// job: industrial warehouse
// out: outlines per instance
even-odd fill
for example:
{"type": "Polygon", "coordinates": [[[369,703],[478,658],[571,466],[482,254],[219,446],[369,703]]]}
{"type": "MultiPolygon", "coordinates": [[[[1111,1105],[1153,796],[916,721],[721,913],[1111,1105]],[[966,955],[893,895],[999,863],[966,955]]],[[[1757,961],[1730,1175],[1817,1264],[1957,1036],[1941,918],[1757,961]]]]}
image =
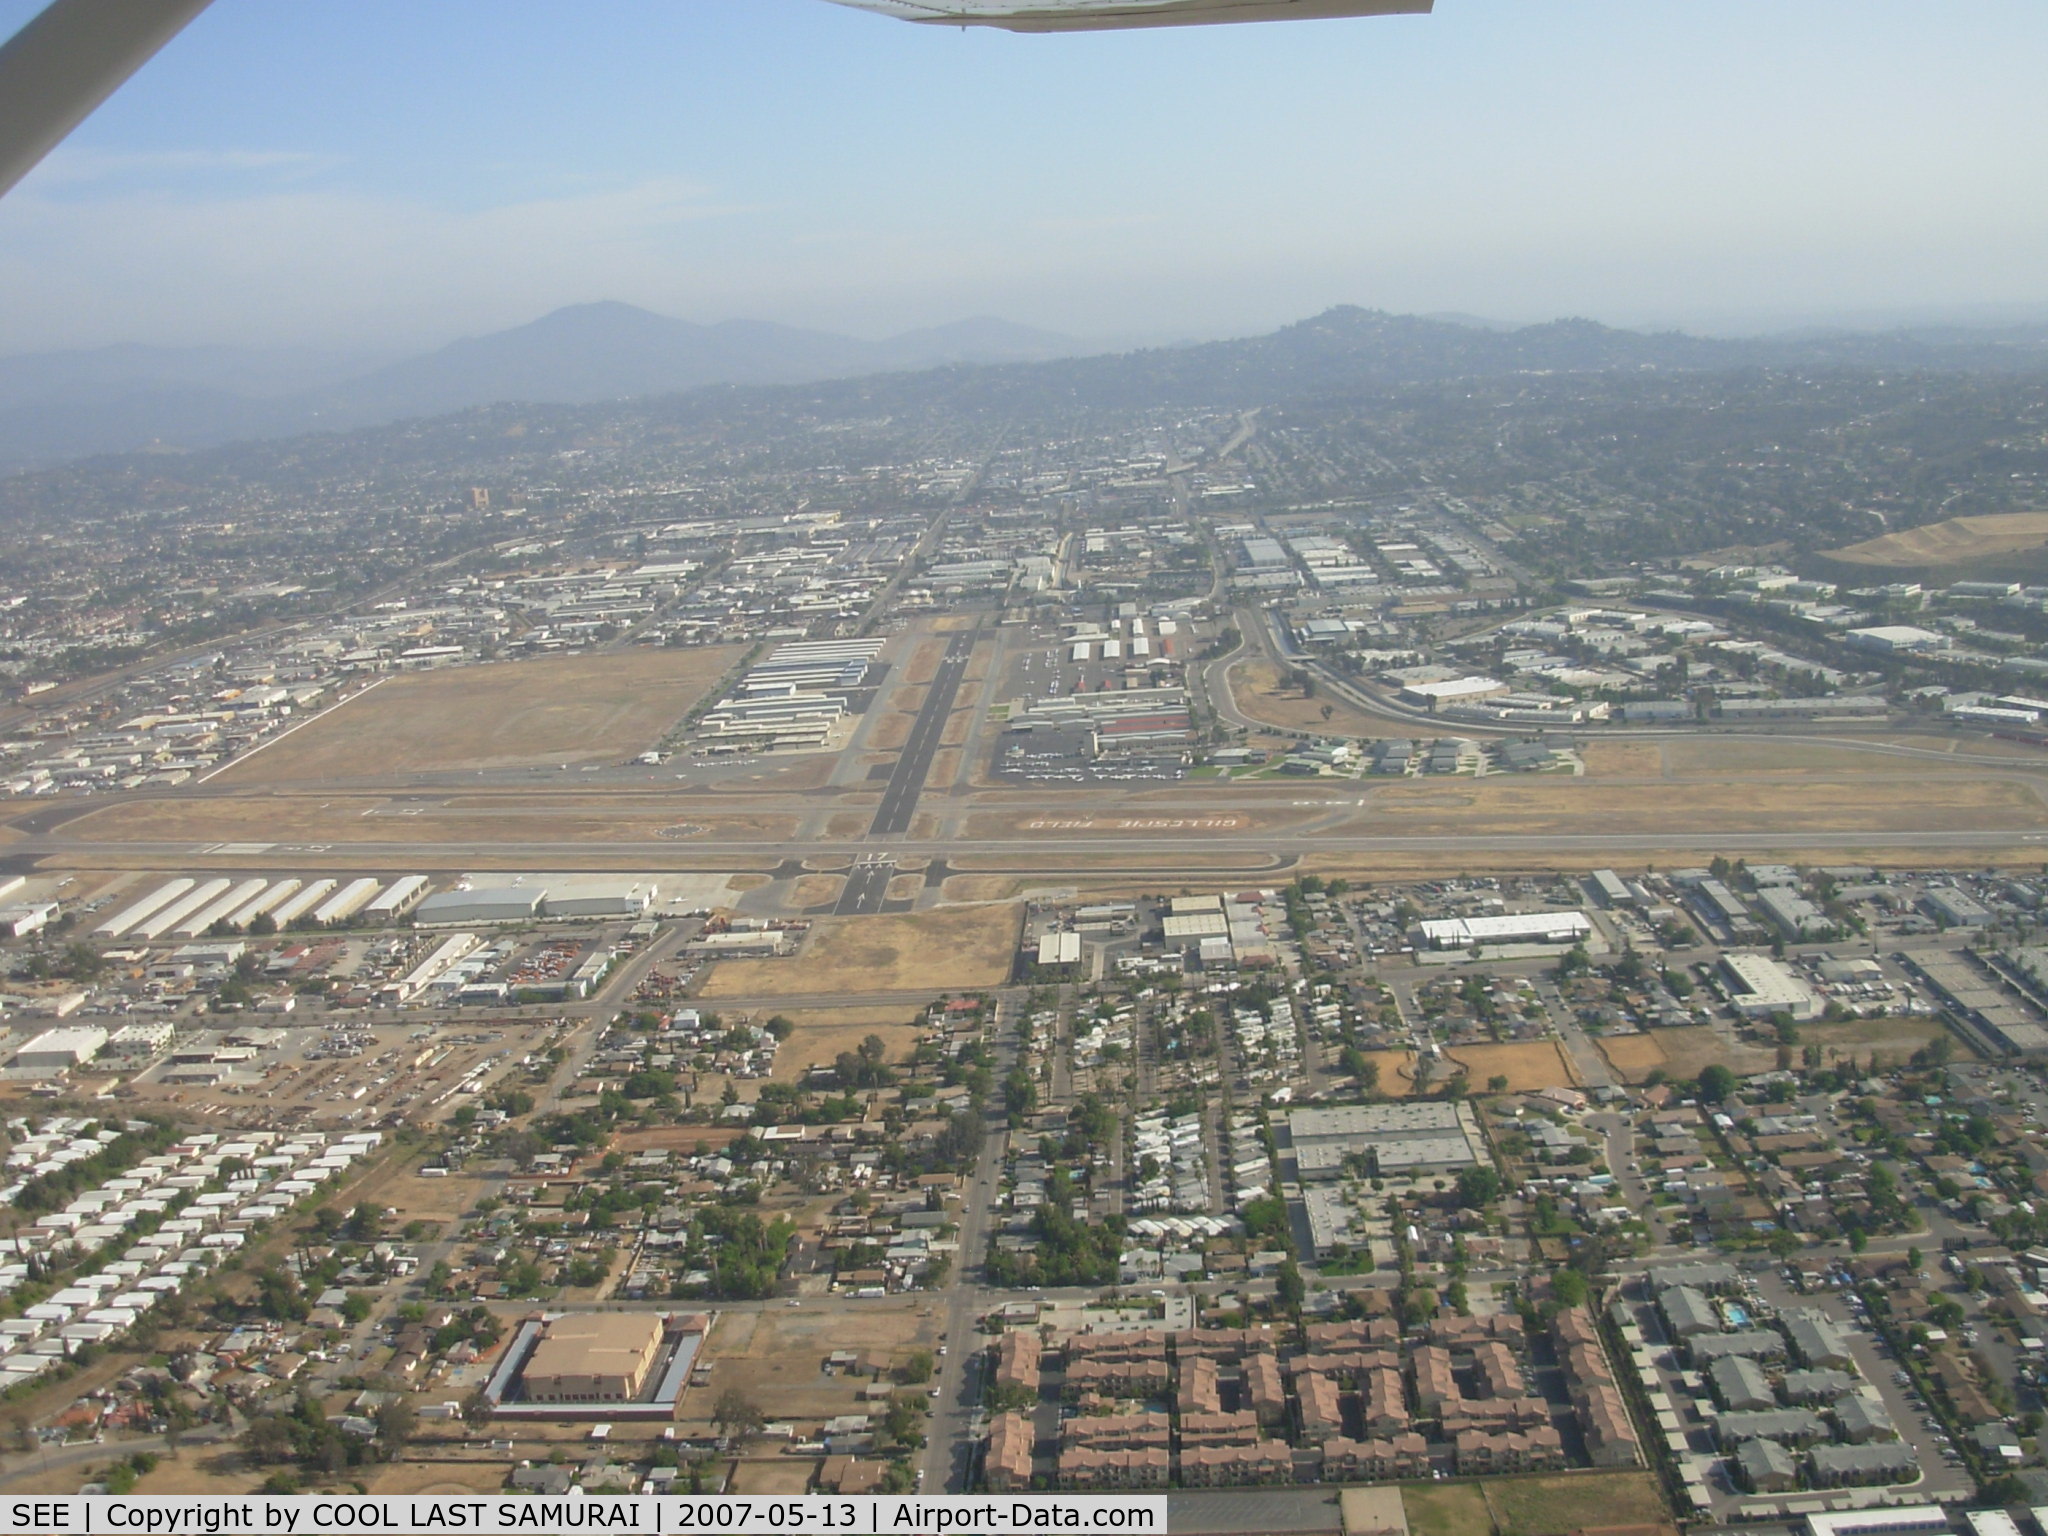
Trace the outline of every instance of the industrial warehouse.
{"type": "Polygon", "coordinates": [[[702,1363],[699,1356],[712,1319],[699,1315],[614,1313],[537,1315],[522,1322],[484,1389],[497,1416],[518,1419],[671,1420],[682,1390],[702,1363]]]}
{"type": "Polygon", "coordinates": [[[434,894],[427,876],[331,878],[179,877],[160,884],[139,899],[124,904],[90,930],[94,938],[149,942],[298,929],[364,929],[390,927],[409,917],[419,927],[470,926],[533,921],[644,917],[660,899],[660,886],[655,879],[566,873],[458,877],[447,889],[434,894]]]}
{"type": "Polygon", "coordinates": [[[706,711],[697,724],[698,749],[713,755],[754,752],[831,750],[835,731],[857,710],[848,693],[866,687],[884,641],[851,639],[786,644],[748,671],[727,696],[706,711]]]}
{"type": "Polygon", "coordinates": [[[1293,1110],[1286,1120],[1297,1169],[1302,1180],[1333,1180],[1345,1175],[1346,1164],[1357,1158],[1367,1160],[1375,1173],[1410,1170],[1439,1171],[1474,1166],[1485,1160],[1484,1145],[1474,1113],[1469,1103],[1432,1101],[1293,1110]]]}

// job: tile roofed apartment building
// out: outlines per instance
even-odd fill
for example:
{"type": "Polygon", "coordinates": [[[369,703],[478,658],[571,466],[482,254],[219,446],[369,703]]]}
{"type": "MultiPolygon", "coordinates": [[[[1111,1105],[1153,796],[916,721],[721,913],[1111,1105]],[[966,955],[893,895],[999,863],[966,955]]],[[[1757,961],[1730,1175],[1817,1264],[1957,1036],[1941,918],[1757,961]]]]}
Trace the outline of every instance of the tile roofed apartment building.
{"type": "Polygon", "coordinates": [[[992,1424],[984,1464],[984,1474],[990,1490],[996,1492],[1010,1492],[1029,1488],[1032,1480],[1034,1434],[1030,1420],[1020,1412],[1006,1412],[996,1416],[992,1424]]]}

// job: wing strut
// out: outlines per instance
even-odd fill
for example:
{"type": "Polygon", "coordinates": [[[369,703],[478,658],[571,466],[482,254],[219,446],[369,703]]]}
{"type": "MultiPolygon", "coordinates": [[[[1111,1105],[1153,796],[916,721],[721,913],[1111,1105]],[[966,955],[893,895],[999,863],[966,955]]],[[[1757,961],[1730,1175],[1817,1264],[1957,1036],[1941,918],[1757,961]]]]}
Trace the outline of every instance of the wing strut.
{"type": "Polygon", "coordinates": [[[207,0],[55,0],[0,48],[0,195],[4,195],[71,131],[211,2],[207,0]]]}

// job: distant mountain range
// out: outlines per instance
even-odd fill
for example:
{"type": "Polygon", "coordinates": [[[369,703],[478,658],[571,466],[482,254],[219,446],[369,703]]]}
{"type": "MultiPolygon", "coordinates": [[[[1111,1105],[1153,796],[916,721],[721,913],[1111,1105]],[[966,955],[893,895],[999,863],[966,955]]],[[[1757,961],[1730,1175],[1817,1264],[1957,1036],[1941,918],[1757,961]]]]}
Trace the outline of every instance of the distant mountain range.
{"type": "Polygon", "coordinates": [[[614,302],[563,308],[529,324],[396,361],[309,352],[126,348],[0,358],[0,472],[136,449],[190,450],[231,441],[369,426],[503,402],[571,405],[678,393],[710,385],[809,385],[893,373],[890,395],[907,401],[935,393],[993,404],[1050,389],[1079,406],[1254,403],[1363,387],[1520,373],[1855,367],[1989,371],[2048,369],[2048,324],[1981,329],[1935,326],[1878,333],[1814,332],[1735,340],[1621,330],[1577,318],[1518,328],[1465,316],[1416,317],[1342,306],[1264,336],[1098,356],[1074,339],[994,319],[971,320],[874,342],[753,320],[701,326],[614,302]]]}
{"type": "Polygon", "coordinates": [[[715,384],[752,385],[807,382],[967,363],[1003,363],[1071,357],[1090,349],[1075,339],[997,319],[974,319],[873,341],[746,319],[702,326],[615,302],[562,308],[525,326],[453,343],[427,355],[396,360],[305,351],[123,347],[0,358],[0,471],[153,446],[186,450],[234,440],[372,425],[503,401],[571,404],[672,393],[715,384]]]}

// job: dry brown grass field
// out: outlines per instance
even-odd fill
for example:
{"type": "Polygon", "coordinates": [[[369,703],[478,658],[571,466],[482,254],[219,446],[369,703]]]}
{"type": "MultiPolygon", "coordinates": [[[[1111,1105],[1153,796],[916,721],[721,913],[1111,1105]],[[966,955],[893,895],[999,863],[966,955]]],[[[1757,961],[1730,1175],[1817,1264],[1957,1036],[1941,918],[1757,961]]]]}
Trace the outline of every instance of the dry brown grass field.
{"type": "Polygon", "coordinates": [[[411,802],[379,796],[257,796],[150,800],[112,804],[67,826],[66,835],[83,843],[141,841],[312,841],[343,845],[351,843],[591,843],[652,841],[682,823],[703,829],[689,838],[673,838],[680,853],[692,842],[727,840],[778,841],[794,835],[795,816],[738,814],[665,805],[651,798],[618,800],[610,810],[594,801],[585,808],[551,804],[541,795],[518,805],[503,799],[468,802],[459,797],[411,802]]]}
{"type": "MultiPolygon", "coordinates": [[[[1799,1027],[1800,1045],[1819,1045],[1828,1061],[1847,1056],[1864,1062],[1874,1053],[1892,1063],[1900,1062],[1944,1032],[1942,1025],[1926,1018],[1885,1018],[1829,1024],[1807,1024],[1799,1027]]],[[[1739,1074],[1769,1071],[1776,1065],[1777,1051],[1775,1045],[1743,1041],[1730,1045],[1715,1030],[1701,1027],[1650,1031],[1648,1037],[1666,1058],[1661,1064],[1673,1078],[1692,1079],[1709,1064],[1720,1062],[1739,1074]]],[[[1959,1059],[1973,1055],[1963,1042],[1951,1036],[1959,1059]]],[[[1641,1068],[1645,1075],[1656,1062],[1641,1068]]],[[[1603,1041],[1603,1047],[1622,1044],[1603,1041]]]]}
{"type": "Polygon", "coordinates": [[[1579,752],[1590,777],[1660,777],[1664,771],[1664,750],[1659,744],[1636,742],[1593,743],[1579,752]]]}
{"type": "Polygon", "coordinates": [[[864,744],[878,753],[898,753],[907,741],[914,719],[914,713],[897,710],[881,716],[876,722],[864,744]]]}
{"type": "Polygon", "coordinates": [[[1630,1084],[1640,1083],[1653,1071],[1660,1068],[1670,1070],[1670,1059],[1653,1034],[1595,1037],[1595,1044],[1614,1071],[1630,1084]]]}
{"type": "Polygon", "coordinates": [[[708,1386],[690,1388],[679,1405],[678,1420],[687,1424],[705,1424],[721,1391],[738,1384],[769,1418],[814,1421],[860,1410],[858,1392],[872,1377],[822,1374],[826,1357],[835,1350],[855,1347],[865,1357],[885,1364],[905,1358],[912,1348],[935,1346],[943,1322],[930,1298],[860,1302],[856,1312],[824,1307],[721,1313],[705,1348],[712,1375],[708,1386]]]}
{"type": "Polygon", "coordinates": [[[523,766],[630,756],[655,744],[698,702],[739,658],[738,646],[693,649],[639,648],[625,652],[451,669],[394,677],[227,770],[221,783],[300,783],[424,772],[523,766]]]}
{"type": "MultiPolygon", "coordinates": [[[[1858,750],[1857,746],[1780,741],[1764,737],[1709,737],[1669,742],[1663,749],[1673,774],[1838,775],[1842,774],[1879,775],[1909,779],[1920,774],[1974,773],[1984,775],[2009,771],[1977,763],[1948,761],[1936,756],[1904,756],[1887,752],[1858,750]]],[[[1937,739],[1923,743],[1907,743],[1926,751],[1939,751],[1949,744],[1937,739]]],[[[2048,771],[2048,754],[2032,748],[2033,763],[2048,771]]],[[[1953,743],[1975,753],[1981,742],[1953,743]]],[[[2016,761],[2014,767],[2026,767],[2025,761],[2016,761]]]]}
{"type": "Polygon", "coordinates": [[[2034,550],[2048,544],[2048,512],[2028,512],[1953,519],[1882,536],[1826,553],[1834,561],[1880,568],[1904,568],[1956,565],[2034,550]]]}
{"type": "Polygon", "coordinates": [[[863,993],[918,989],[970,989],[997,985],[1009,977],[1021,932],[1024,912],[1015,904],[945,908],[917,914],[819,919],[800,955],[782,960],[729,960],[717,962],[700,994],[703,998],[796,996],[838,993],[854,998],[863,993]]]}
{"type": "Polygon", "coordinates": [[[1509,1092],[1525,1092],[1548,1087],[1575,1087],[1578,1081],[1560,1045],[1551,1039],[1490,1045],[1464,1045],[1448,1048],[1447,1055],[1454,1063],[1465,1068],[1473,1089],[1483,1089],[1494,1076],[1506,1076],[1509,1092]]]}
{"type": "Polygon", "coordinates": [[[1389,718],[1371,715],[1322,689],[1316,697],[1304,697],[1297,689],[1283,688],[1277,668],[1265,660],[1245,660],[1230,666],[1226,679],[1236,706],[1247,718],[1283,728],[1362,738],[1378,738],[1412,734],[1412,730],[1389,718]]]}
{"type": "Polygon", "coordinates": [[[774,1081],[798,1081],[811,1066],[831,1065],[842,1052],[855,1050],[870,1034],[883,1039],[889,1062],[900,1062],[915,1048],[921,1029],[915,1022],[906,1022],[904,1009],[834,1010],[843,1017],[841,1022],[823,1022],[794,1011],[788,1015],[798,1028],[777,1052],[774,1081]],[[844,1017],[863,1013],[878,1015],[871,1018],[844,1017]]]}
{"type": "Polygon", "coordinates": [[[1479,1485],[1472,1483],[1428,1484],[1406,1484],[1401,1490],[1405,1513],[1412,1536],[1490,1536],[1493,1530],[1491,1513],[1479,1485]]]}
{"type": "Polygon", "coordinates": [[[1354,833],[1539,836],[1548,833],[1654,834],[1678,826],[1693,834],[1751,832],[2032,831],[2048,826],[2048,808],[2031,785],[2000,780],[1969,780],[1947,775],[1937,796],[1915,781],[1820,779],[1739,783],[1637,783],[1557,778],[1473,781],[1455,793],[1436,787],[1393,785],[1373,792],[1368,807],[1342,829],[1354,833]]]}
{"type": "MultiPolygon", "coordinates": [[[[928,637],[919,641],[903,664],[897,678],[899,688],[921,687],[931,682],[949,646],[949,641],[928,637]]],[[[903,707],[900,701],[896,707],[903,707]]]]}
{"type": "Polygon", "coordinates": [[[1567,1536],[1573,1532],[1602,1527],[1667,1527],[1671,1517],[1653,1475],[1638,1472],[1616,1473],[1585,1472],[1561,1476],[1489,1479],[1480,1484],[1497,1536],[1567,1536]]]}
{"type": "Polygon", "coordinates": [[[845,877],[837,874],[808,874],[798,878],[792,885],[789,901],[793,909],[804,910],[837,900],[845,885],[845,877]]]}
{"type": "Polygon", "coordinates": [[[1379,1068],[1377,1092],[1386,1097],[1412,1096],[1414,1092],[1414,1052],[1401,1050],[1364,1051],[1365,1058],[1379,1068]]]}
{"type": "MultiPolygon", "coordinates": [[[[1301,872],[1343,877],[1359,882],[1408,880],[1472,874],[1480,863],[1469,850],[1452,849],[1444,851],[1336,851],[1304,854],[1295,867],[1301,872]]],[[[1662,848],[1648,843],[1625,854],[1590,852],[1567,847],[1502,850],[1483,859],[1485,872],[1502,877],[1611,868],[1628,875],[1646,868],[1671,869],[1698,863],[1698,849],[1662,848]]],[[[1956,853],[1933,842],[1926,846],[1804,847],[1791,835],[1770,853],[1773,860],[1805,865],[1855,864],[1897,870],[1954,867],[1956,853]]],[[[2040,870],[2043,850],[2015,835],[2007,847],[1972,849],[1968,859],[1973,867],[2040,870]]],[[[954,869],[974,869],[970,861],[949,860],[954,869]]]]}

